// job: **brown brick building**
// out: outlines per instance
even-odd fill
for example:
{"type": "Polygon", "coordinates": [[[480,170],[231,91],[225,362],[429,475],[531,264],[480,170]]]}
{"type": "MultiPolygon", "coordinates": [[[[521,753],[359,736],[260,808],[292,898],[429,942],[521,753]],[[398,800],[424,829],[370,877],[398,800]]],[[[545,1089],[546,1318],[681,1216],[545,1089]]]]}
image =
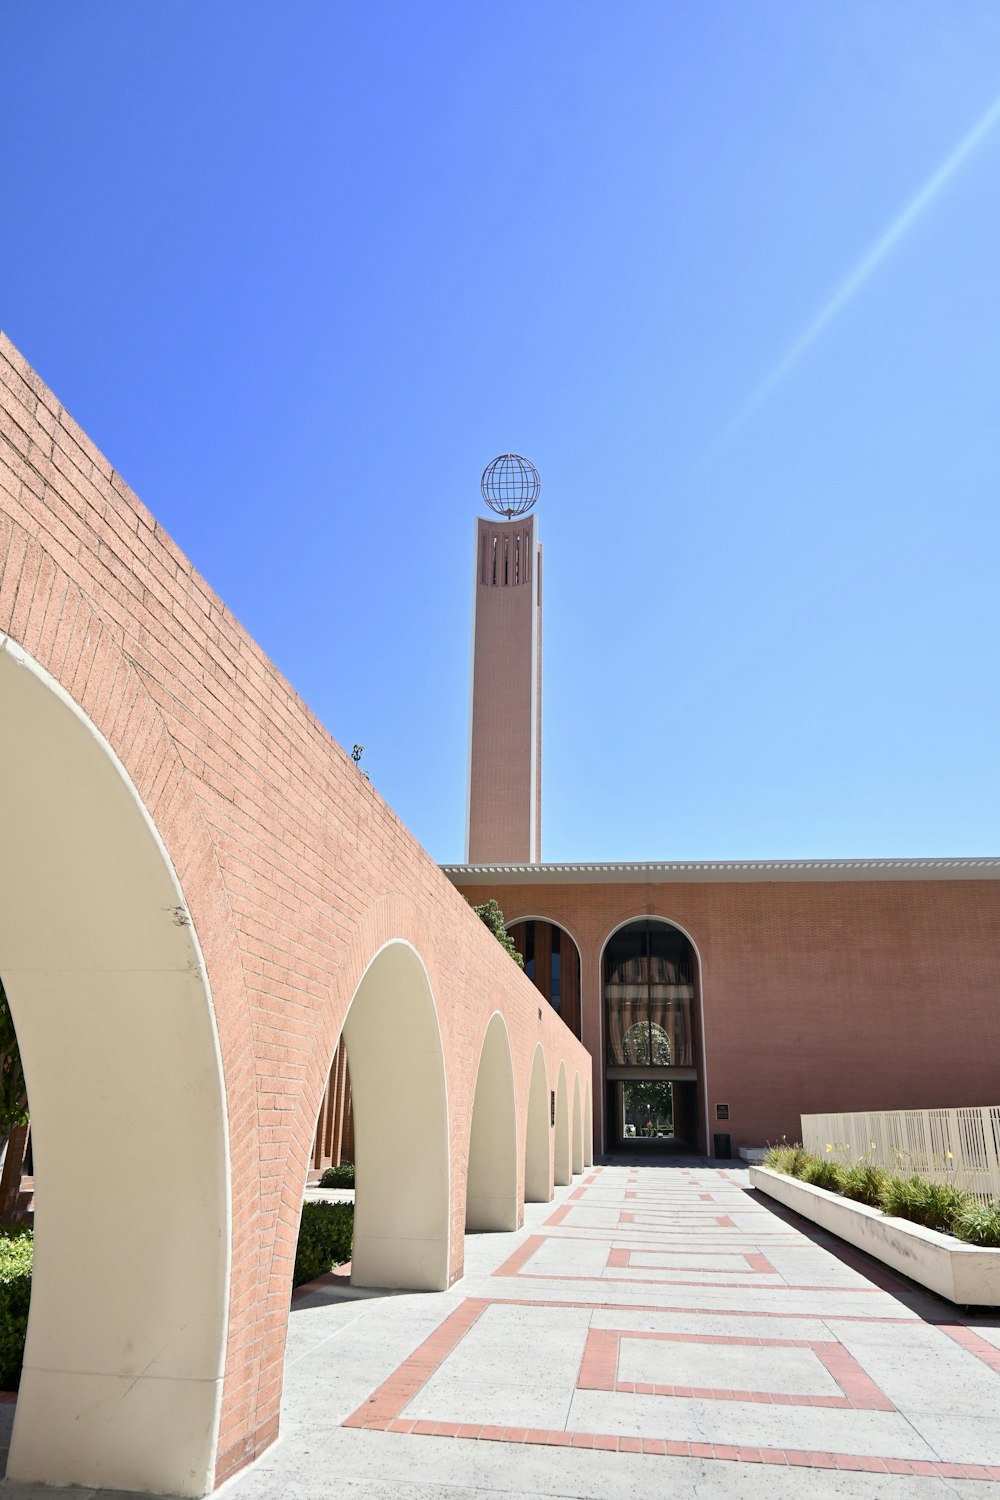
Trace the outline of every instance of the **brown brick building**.
{"type": "MultiPolygon", "coordinates": [[[[1000,859],[859,860],[685,863],[541,864],[540,690],[541,553],[531,515],[477,523],[475,560],[468,864],[444,867],[448,877],[473,902],[497,898],[534,981],[592,1053],[596,1150],[612,1148],[626,1133],[671,1135],[702,1151],[711,1151],[716,1132],[729,1136],[732,1149],[798,1134],[800,1113],[988,1104],[1000,1098],[1000,859]],[[529,583],[524,570],[537,555],[536,575],[529,583]],[[652,1101],[667,1099],[659,1121],[652,1101]]],[[[509,489],[520,494],[515,455],[489,466],[507,465],[509,489]]]]}
{"type": "MultiPolygon", "coordinates": [[[[445,873],[474,902],[496,896],[520,942],[529,920],[550,947],[549,923],[559,929],[559,1005],[593,1057],[596,1149],[611,1148],[622,1137],[624,1085],[656,1077],[673,1082],[675,1134],[700,1150],[711,1150],[715,1132],[730,1134],[732,1148],[798,1135],[800,1113],[989,1104],[1000,1095],[1000,858],[733,863],[446,866],[445,873]]],[[[553,972],[543,955],[535,980],[551,988],[553,972]]]]}

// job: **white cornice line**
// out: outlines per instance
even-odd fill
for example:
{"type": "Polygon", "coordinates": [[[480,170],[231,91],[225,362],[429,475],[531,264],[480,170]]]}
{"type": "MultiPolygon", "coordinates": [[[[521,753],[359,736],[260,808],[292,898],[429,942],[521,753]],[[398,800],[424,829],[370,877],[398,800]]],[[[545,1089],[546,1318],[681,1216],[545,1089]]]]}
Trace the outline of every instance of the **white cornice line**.
{"type": "Polygon", "coordinates": [[[1000,879],[1000,857],[956,857],[952,858],[708,861],[460,865],[442,865],[443,872],[455,881],[475,884],[495,881],[543,883],[590,881],[620,882],[642,880],[661,882],[747,880],[860,879],[927,879],[936,877],[1000,879]]]}

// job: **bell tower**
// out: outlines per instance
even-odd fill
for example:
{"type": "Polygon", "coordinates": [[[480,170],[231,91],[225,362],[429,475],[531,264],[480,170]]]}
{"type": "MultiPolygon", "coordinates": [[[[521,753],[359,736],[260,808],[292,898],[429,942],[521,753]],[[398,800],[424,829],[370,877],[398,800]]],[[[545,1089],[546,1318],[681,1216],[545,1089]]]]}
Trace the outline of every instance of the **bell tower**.
{"type": "Polygon", "coordinates": [[[530,514],[541,488],[536,468],[520,455],[506,454],[494,459],[482,474],[481,492],[492,517],[477,517],[475,537],[472,667],[466,863],[475,864],[517,864],[541,861],[541,697],[542,549],[537,540],[536,516],[530,514]]]}

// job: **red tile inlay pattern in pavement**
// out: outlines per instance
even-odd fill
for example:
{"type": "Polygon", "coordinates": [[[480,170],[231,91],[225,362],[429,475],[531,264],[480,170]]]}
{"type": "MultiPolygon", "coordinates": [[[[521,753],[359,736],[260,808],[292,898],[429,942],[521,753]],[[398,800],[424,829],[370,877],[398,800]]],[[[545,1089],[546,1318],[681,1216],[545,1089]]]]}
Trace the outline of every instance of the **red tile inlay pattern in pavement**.
{"type": "MultiPolygon", "coordinates": [[[[630,1285],[682,1286],[695,1284],[707,1287],[752,1288],[753,1281],[719,1281],[703,1280],[693,1283],[681,1274],[684,1269],[698,1271],[703,1269],[695,1265],[674,1268],[671,1274],[622,1277],[571,1275],[556,1272],[528,1271],[523,1269],[546,1242],[561,1243],[573,1236],[562,1236],[558,1239],[545,1235],[532,1235],[492,1274],[497,1277],[512,1277],[563,1282],[608,1282],[630,1285]]],[[[763,1253],[735,1250],[705,1250],[698,1248],[688,1253],[701,1258],[716,1256],[738,1256],[744,1260],[747,1273],[751,1275],[765,1274],[775,1276],[780,1274],[763,1253]]],[[[631,1269],[630,1255],[659,1252],[652,1247],[611,1247],[606,1265],[608,1269],[631,1269]]],[[[824,1286],[820,1290],[834,1294],[847,1291],[855,1295],[869,1289],[862,1287],[845,1288],[824,1286]]],[[[805,1284],[798,1284],[798,1290],[818,1289],[805,1284]]],[[[671,1247],[671,1254],[682,1253],[671,1247]]]]}
{"type": "Polygon", "coordinates": [[[625,1392],[632,1394],[750,1402],[762,1404],[808,1406],[848,1409],[894,1411],[894,1406],[843,1346],[834,1341],[822,1341],[741,1337],[688,1333],[662,1333],[590,1329],[577,1388],[625,1392]],[[840,1397],[792,1393],[776,1393],[733,1388],[711,1388],[629,1382],[618,1379],[620,1346],[623,1339],[652,1340],[669,1343],[771,1348],[802,1348],[812,1350],[844,1393],[840,1397]]]}
{"type": "MultiPolygon", "coordinates": [[[[819,1251],[798,1262],[809,1269],[809,1283],[780,1272],[754,1241],[777,1242],[774,1217],[761,1217],[759,1230],[740,1229],[731,1217],[701,1206],[698,1229],[729,1231],[708,1245],[684,1237],[693,1215],[671,1212],[682,1173],[671,1172],[671,1203],[654,1211],[671,1233],[671,1240],[655,1245],[656,1227],[638,1225],[646,1246],[608,1244],[604,1275],[536,1274],[525,1269],[543,1246],[567,1245],[567,1263],[572,1264],[574,1242],[614,1240],[616,1230],[566,1224],[567,1216],[587,1198],[586,1188],[601,1179],[599,1167],[544,1221],[545,1233],[531,1234],[493,1274],[493,1279],[545,1279],[553,1289],[543,1300],[485,1295],[465,1300],[347,1420],[345,1425],[377,1431],[719,1461],[921,1477],[1000,1481],[1000,1465],[801,1448],[683,1440],[566,1429],[407,1418],[406,1408],[490,1307],[601,1311],[605,1325],[640,1313],[731,1320],[736,1332],[663,1331],[595,1325],[586,1329],[576,1391],[620,1393],[627,1398],[660,1398],[657,1420],[663,1421],[662,1397],[716,1404],[721,1411],[738,1403],[766,1408],[829,1408],[840,1412],[881,1413],[891,1422],[904,1416],[833,1330],[840,1325],[934,1328],[995,1374],[1000,1374],[1000,1350],[941,1305],[921,1298],[900,1278],[873,1271],[870,1261],[854,1252],[836,1253],[828,1283],[811,1284],[813,1264],[822,1264],[819,1251]],[[620,1355],[626,1340],[651,1340],[674,1347],[712,1345],[750,1350],[809,1350],[833,1381],[840,1394],[645,1383],[620,1379],[620,1355]],[[821,1294],[836,1309],[842,1293],[854,1293],[866,1307],[872,1293],[871,1311],[770,1306],[776,1292],[821,1294]],[[748,1294],[741,1308],[674,1302],[685,1286],[689,1293],[715,1287],[759,1293],[763,1302],[748,1294]],[[715,1256],[742,1260],[749,1274],[745,1281],[684,1280],[685,1269],[703,1276],[715,1256]],[[608,1271],[648,1271],[634,1260],[666,1252],[672,1263],[666,1276],[608,1276],[608,1271]],[[573,1288],[581,1281],[616,1287],[615,1302],[576,1299],[573,1288]],[[831,1337],[781,1337],[790,1321],[827,1327],[831,1337]],[[738,1332],[737,1319],[771,1322],[774,1337],[738,1332]],[[621,1301],[624,1285],[634,1285],[645,1301],[621,1301]],[[846,1283],[837,1263],[861,1274],[846,1283]],[[656,1284],[664,1289],[662,1301],[648,1301],[656,1284]]],[[[704,1183],[685,1171],[687,1202],[715,1206],[716,1194],[693,1191],[704,1183]]],[[[809,1240],[786,1235],[780,1241],[809,1251],[809,1240]]],[[[730,1198],[737,1183],[718,1174],[721,1188],[730,1198]]],[[[598,1208],[613,1207],[606,1178],[598,1208]]],[[[619,1226],[634,1221],[635,1214],[619,1213],[619,1226]]]]}

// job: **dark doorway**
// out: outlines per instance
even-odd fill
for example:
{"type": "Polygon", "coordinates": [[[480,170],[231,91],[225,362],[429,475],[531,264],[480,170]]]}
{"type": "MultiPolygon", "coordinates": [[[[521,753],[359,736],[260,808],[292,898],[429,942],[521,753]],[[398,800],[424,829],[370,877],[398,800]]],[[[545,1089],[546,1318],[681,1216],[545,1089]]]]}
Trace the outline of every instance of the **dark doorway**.
{"type": "Polygon", "coordinates": [[[698,1006],[698,963],[692,943],[680,929],[665,920],[645,918],[627,924],[612,936],[605,949],[602,976],[605,1050],[607,1150],[628,1146],[638,1150],[677,1147],[696,1152],[702,1148],[699,1101],[698,1006]]]}

